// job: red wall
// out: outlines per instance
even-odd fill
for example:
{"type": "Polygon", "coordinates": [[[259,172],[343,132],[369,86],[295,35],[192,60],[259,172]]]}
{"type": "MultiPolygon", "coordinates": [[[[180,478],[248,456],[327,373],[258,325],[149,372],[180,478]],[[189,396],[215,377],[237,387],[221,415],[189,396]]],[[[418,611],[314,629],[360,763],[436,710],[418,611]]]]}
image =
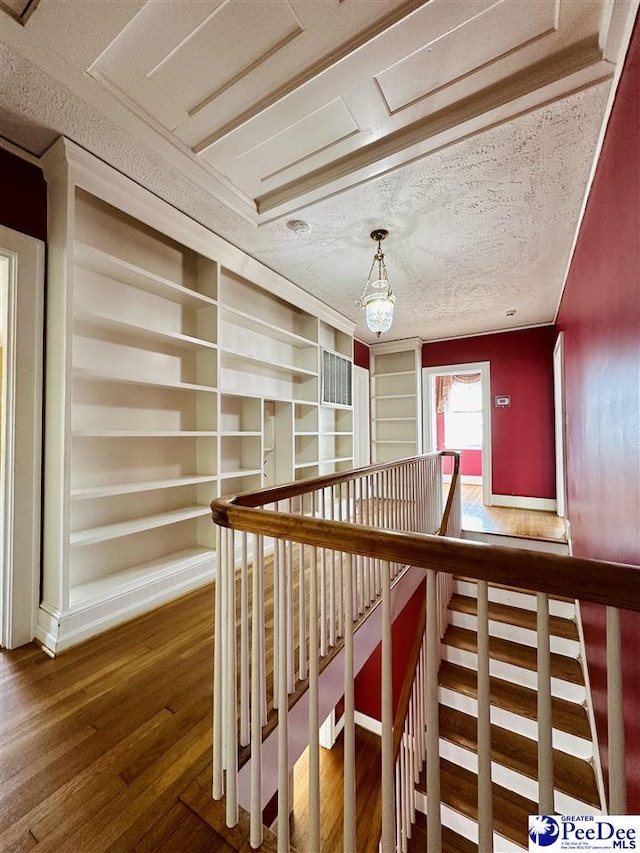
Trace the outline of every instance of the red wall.
{"type": "Polygon", "coordinates": [[[354,340],[354,365],[370,370],[370,351],[367,345],[355,339],[354,340]]]}
{"type": "MultiPolygon", "coordinates": [[[[567,417],[567,466],[568,516],[571,522],[574,554],[640,565],[640,27],[637,23],[583,220],[558,318],[558,328],[565,332],[565,386],[567,417]]],[[[626,742],[629,783],[629,812],[640,813],[640,614],[623,612],[623,634],[626,742]]],[[[592,604],[581,608],[603,760],[606,768],[606,710],[604,656],[604,608],[592,604]]]]}
{"type": "Polygon", "coordinates": [[[2,203],[0,207],[0,223],[12,229],[45,241],[47,236],[47,188],[41,169],[0,148],[0,185],[2,189],[2,203]]]}
{"type": "MultiPolygon", "coordinates": [[[[418,587],[392,625],[392,662],[393,684],[393,709],[394,715],[399,701],[408,658],[413,647],[420,610],[425,597],[425,581],[418,587]]],[[[381,703],[380,699],[381,681],[381,645],[379,645],[366,662],[357,675],[354,682],[355,700],[355,710],[381,721],[381,703]]]]}
{"type": "Polygon", "coordinates": [[[428,367],[483,361],[490,361],[492,403],[495,395],[511,395],[511,407],[498,409],[492,406],[491,418],[492,432],[492,494],[555,498],[555,469],[553,403],[553,349],[556,333],[552,326],[540,328],[423,344],[422,365],[428,367]]]}

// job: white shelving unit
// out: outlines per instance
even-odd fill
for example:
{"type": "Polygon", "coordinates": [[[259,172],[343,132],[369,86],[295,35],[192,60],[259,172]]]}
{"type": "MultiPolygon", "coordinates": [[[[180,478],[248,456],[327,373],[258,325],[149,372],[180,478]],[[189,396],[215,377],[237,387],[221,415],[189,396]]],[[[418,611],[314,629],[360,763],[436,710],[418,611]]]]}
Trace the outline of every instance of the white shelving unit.
{"type": "Polygon", "coordinates": [[[373,462],[386,462],[413,456],[422,452],[421,359],[421,341],[416,338],[396,342],[373,344],[370,349],[371,361],[372,429],[373,462]]]}
{"type": "Polygon", "coordinates": [[[48,285],[43,592],[37,637],[52,653],[211,580],[215,573],[215,529],[208,506],[215,496],[303,478],[346,466],[351,457],[351,408],[329,412],[320,403],[321,347],[351,357],[353,325],[340,315],[66,140],[60,140],[44,158],[49,191],[50,225],[48,285]]]}

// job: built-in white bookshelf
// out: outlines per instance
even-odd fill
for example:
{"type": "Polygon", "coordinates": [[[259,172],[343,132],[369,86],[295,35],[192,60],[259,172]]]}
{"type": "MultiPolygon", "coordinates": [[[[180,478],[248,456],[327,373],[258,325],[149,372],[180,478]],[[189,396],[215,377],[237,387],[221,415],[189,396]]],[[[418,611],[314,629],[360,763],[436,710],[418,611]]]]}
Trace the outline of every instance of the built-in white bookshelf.
{"type": "Polygon", "coordinates": [[[352,407],[330,410],[320,405],[322,349],[351,358],[353,325],[340,315],[66,140],[60,140],[44,158],[49,192],[49,243],[45,452],[44,574],[38,638],[52,653],[213,579],[216,565],[216,536],[209,505],[214,497],[305,478],[344,467],[352,457],[352,407]]]}
{"type": "Polygon", "coordinates": [[[417,338],[397,342],[374,344],[370,347],[371,361],[372,437],[373,462],[386,462],[413,456],[421,452],[421,387],[420,383],[421,369],[421,342],[417,338]]]}

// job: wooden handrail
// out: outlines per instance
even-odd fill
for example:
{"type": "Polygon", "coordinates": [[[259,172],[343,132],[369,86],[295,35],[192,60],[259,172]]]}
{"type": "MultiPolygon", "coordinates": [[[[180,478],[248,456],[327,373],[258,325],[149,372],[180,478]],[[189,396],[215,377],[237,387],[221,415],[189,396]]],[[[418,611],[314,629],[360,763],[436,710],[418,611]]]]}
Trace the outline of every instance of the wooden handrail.
{"type": "Polygon", "coordinates": [[[442,457],[448,456],[453,458],[454,462],[454,466],[450,483],[446,505],[443,514],[440,526],[437,532],[440,535],[445,536],[448,528],[451,513],[456,489],[458,484],[460,467],[460,453],[455,451],[449,451],[445,450],[439,452],[442,457]]]}
{"type": "Polygon", "coordinates": [[[551,554],[543,552],[492,546],[482,543],[429,535],[378,529],[362,525],[279,512],[261,510],[238,504],[238,500],[247,501],[247,495],[215,499],[211,505],[214,522],[222,526],[333,550],[383,559],[403,564],[436,569],[459,575],[534,591],[569,597],[640,612],[640,567],[625,564],[551,554]]]}
{"type": "Polygon", "coordinates": [[[424,638],[426,623],[426,598],[423,597],[421,608],[418,618],[418,622],[415,628],[415,635],[413,645],[407,662],[403,680],[403,685],[393,723],[393,753],[394,763],[397,758],[402,738],[404,725],[407,715],[417,667],[424,638]]]}

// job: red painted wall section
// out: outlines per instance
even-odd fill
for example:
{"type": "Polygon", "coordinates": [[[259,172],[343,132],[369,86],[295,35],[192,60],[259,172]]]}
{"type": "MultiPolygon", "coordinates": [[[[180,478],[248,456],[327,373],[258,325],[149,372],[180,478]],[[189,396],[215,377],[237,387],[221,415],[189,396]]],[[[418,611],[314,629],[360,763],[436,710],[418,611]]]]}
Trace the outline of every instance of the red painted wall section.
{"type": "MultiPolygon", "coordinates": [[[[392,625],[393,711],[394,715],[400,698],[407,662],[414,642],[420,611],[425,595],[426,586],[424,581],[416,590],[392,625]]],[[[378,646],[356,676],[354,684],[355,698],[355,710],[381,721],[381,703],[380,699],[381,679],[381,645],[378,646]]]]}
{"type": "Polygon", "coordinates": [[[367,345],[355,339],[354,340],[354,365],[370,370],[370,351],[367,345]]]}
{"type": "MultiPolygon", "coordinates": [[[[558,318],[558,328],[565,332],[565,388],[567,415],[567,480],[568,516],[571,522],[574,554],[640,565],[640,26],[637,22],[581,227],[558,318]]],[[[629,789],[628,810],[640,814],[640,613],[623,612],[623,650],[626,751],[629,789]]],[[[606,722],[604,608],[594,605],[582,606],[584,633],[603,762],[607,765],[606,722]]]]}
{"type": "Polygon", "coordinates": [[[511,407],[498,409],[492,406],[491,418],[492,432],[492,494],[546,498],[555,499],[555,473],[553,399],[553,350],[556,334],[555,329],[551,326],[533,329],[423,344],[422,365],[428,367],[484,361],[490,362],[492,404],[495,395],[511,395],[511,407]]]}
{"type": "Polygon", "coordinates": [[[14,230],[45,241],[47,236],[47,187],[41,169],[0,148],[0,185],[2,196],[2,203],[0,207],[0,223],[14,230]]]}

